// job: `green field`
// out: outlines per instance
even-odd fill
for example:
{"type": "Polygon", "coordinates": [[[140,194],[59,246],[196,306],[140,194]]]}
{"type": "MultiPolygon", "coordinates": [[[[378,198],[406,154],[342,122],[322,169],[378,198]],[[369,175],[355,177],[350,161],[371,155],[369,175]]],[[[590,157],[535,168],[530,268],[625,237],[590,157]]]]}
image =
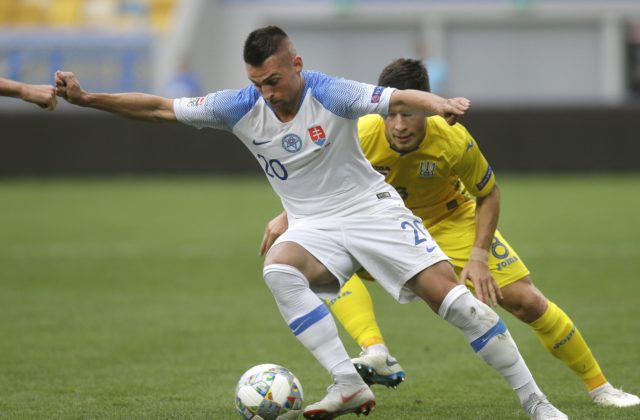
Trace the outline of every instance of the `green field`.
{"type": "MultiPolygon", "coordinates": [[[[330,378],[288,331],[262,279],[258,247],[265,223],[280,210],[278,200],[263,179],[191,179],[33,180],[0,180],[0,419],[236,419],[232,401],[236,381],[246,368],[266,361],[287,366],[301,379],[307,403],[322,398],[330,378]]],[[[503,175],[500,179],[503,201],[500,228],[532,271],[535,284],[574,318],[612,384],[640,394],[640,176],[548,176],[522,177],[503,175]]],[[[371,419],[527,419],[508,386],[475,356],[460,334],[420,304],[398,305],[375,284],[370,287],[387,342],[407,372],[407,381],[396,391],[373,387],[379,403],[371,419]]],[[[525,326],[501,311],[538,383],[557,406],[574,419],[640,419],[640,409],[601,409],[590,403],[581,383],[571,372],[545,352],[525,326]]],[[[359,349],[343,334],[350,354],[356,355],[359,349]]]]}

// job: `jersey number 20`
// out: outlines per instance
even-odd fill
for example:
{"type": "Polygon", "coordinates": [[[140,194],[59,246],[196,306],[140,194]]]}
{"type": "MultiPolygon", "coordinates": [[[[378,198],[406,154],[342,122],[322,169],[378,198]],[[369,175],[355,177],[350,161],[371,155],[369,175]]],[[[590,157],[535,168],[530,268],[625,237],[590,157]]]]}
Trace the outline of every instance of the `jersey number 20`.
{"type": "Polygon", "coordinates": [[[281,180],[286,180],[288,177],[288,172],[284,166],[279,160],[275,159],[269,159],[264,156],[260,154],[257,154],[258,159],[262,162],[264,166],[264,170],[267,176],[271,177],[275,177],[281,180]]]}

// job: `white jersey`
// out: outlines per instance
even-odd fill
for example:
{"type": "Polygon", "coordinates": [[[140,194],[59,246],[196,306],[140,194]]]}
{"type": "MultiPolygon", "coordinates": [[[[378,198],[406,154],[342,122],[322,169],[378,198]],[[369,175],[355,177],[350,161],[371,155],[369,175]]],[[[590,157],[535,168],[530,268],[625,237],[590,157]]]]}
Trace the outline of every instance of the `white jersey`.
{"type": "Polygon", "coordinates": [[[300,107],[293,121],[281,122],[253,85],[240,90],[224,90],[199,98],[181,98],[174,101],[175,114],[179,121],[198,128],[209,127],[231,131],[238,137],[257,159],[290,218],[305,218],[354,208],[359,203],[371,203],[371,196],[384,197],[397,196],[396,191],[384,181],[384,177],[374,170],[361,151],[357,133],[357,119],[370,113],[387,114],[392,89],[331,77],[318,72],[303,71],[305,86],[300,107]]]}

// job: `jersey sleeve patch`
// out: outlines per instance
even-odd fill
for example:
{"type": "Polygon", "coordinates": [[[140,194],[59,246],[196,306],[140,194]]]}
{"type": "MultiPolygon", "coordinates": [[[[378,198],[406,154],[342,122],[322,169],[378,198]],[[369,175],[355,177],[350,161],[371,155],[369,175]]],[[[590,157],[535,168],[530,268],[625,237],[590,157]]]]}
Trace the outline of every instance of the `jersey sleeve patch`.
{"type": "Polygon", "coordinates": [[[492,172],[493,174],[491,166],[488,166],[487,170],[484,175],[480,182],[476,183],[476,188],[480,191],[485,187],[491,178],[492,172]]]}
{"type": "Polygon", "coordinates": [[[374,103],[379,103],[381,98],[381,95],[384,90],[384,87],[378,86],[376,86],[371,97],[371,102],[374,103]]]}

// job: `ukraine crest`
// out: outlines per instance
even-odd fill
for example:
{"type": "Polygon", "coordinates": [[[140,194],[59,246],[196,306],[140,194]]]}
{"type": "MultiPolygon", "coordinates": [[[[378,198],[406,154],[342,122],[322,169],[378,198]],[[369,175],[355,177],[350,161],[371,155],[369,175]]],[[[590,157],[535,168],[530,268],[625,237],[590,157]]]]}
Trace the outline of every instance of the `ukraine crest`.
{"type": "Polygon", "coordinates": [[[432,161],[422,161],[420,162],[419,171],[419,176],[423,178],[430,178],[434,176],[435,174],[436,167],[436,163],[432,161]]]}

